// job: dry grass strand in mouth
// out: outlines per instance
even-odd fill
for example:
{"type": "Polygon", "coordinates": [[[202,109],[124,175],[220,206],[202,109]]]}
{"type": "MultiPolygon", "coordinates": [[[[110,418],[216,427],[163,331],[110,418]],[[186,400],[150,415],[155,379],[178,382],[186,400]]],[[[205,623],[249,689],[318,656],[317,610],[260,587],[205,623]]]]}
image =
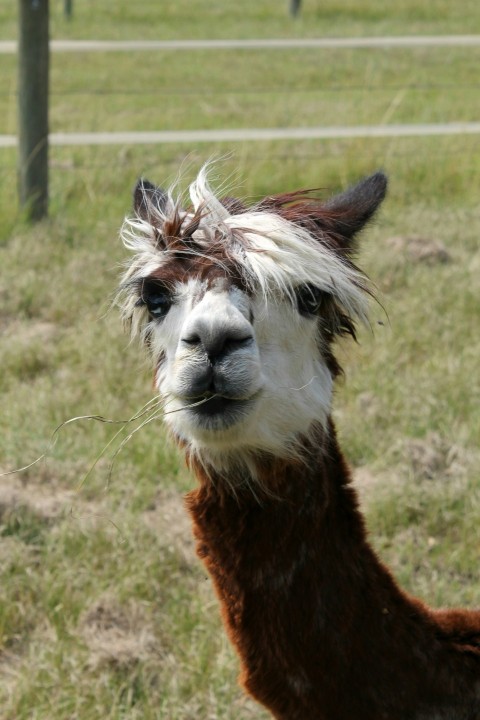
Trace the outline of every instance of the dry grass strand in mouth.
{"type": "Polygon", "coordinates": [[[169,400],[159,396],[149,399],[129,420],[112,420],[100,415],[86,415],[76,416],[64,421],[56,427],[51,436],[47,450],[32,462],[19,468],[0,473],[0,478],[24,472],[38,464],[43,460],[47,460],[57,441],[60,431],[68,425],[85,420],[93,420],[102,424],[121,425],[119,429],[102,449],[77,485],[76,490],[79,491],[83,486],[108,450],[130,424],[148,415],[149,416],[136,427],[122,440],[112,456],[109,467],[106,488],[109,487],[115,462],[118,455],[133,436],[147,425],[155,420],[162,419],[163,415],[182,411],[205,403],[219,395],[214,394],[175,410],[163,411],[169,400]]]}
{"type": "Polygon", "coordinates": [[[33,467],[43,460],[47,460],[49,455],[55,446],[60,432],[65,427],[73,423],[85,420],[93,420],[102,424],[123,425],[119,431],[105,447],[95,463],[102,457],[105,451],[119,434],[131,423],[139,419],[149,412],[152,405],[158,405],[163,401],[157,396],[147,401],[129,420],[112,420],[100,415],[86,415],[76,416],[62,422],[53,431],[46,451],[30,463],[19,468],[0,473],[0,477],[4,477],[24,472],[33,467]]]}
{"type": "MultiPolygon", "coordinates": [[[[154,407],[153,414],[156,414],[158,407],[164,405],[164,401],[159,397],[155,397],[146,403],[138,413],[129,420],[123,423],[122,426],[107,443],[98,455],[86,473],[76,486],[78,491],[85,483],[101,459],[102,459],[109,448],[124,431],[128,424],[134,422],[150,412],[154,407]]],[[[110,483],[111,471],[113,460],[110,466],[106,487],[108,488],[110,483]]],[[[144,422],[136,429],[140,429],[146,423],[144,422]]],[[[118,448],[113,457],[115,457],[118,452],[118,448]]]]}
{"type": "MultiPolygon", "coordinates": [[[[107,487],[109,486],[113,471],[114,464],[118,455],[133,436],[145,426],[150,423],[158,419],[163,419],[164,415],[176,413],[201,405],[218,396],[218,394],[213,394],[198,401],[173,410],[168,410],[164,412],[157,412],[158,405],[162,405],[162,411],[169,399],[160,399],[159,402],[151,416],[146,419],[137,427],[130,432],[122,441],[112,457],[107,478],[107,487]]],[[[84,482],[90,471],[89,472],[82,482],[84,482]]],[[[116,438],[121,431],[115,435],[116,438]]],[[[99,457],[96,462],[101,458],[99,457]]]]}

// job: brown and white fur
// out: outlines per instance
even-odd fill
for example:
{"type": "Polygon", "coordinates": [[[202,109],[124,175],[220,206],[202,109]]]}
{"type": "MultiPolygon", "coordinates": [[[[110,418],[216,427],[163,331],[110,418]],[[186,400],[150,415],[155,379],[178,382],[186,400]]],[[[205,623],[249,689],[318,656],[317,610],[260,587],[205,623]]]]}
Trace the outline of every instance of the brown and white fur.
{"type": "Polygon", "coordinates": [[[186,495],[199,554],[213,579],[227,632],[241,659],[243,686],[279,720],[480,720],[480,611],[433,611],[403,592],[370,547],[347,465],[340,450],[331,417],[332,388],[340,370],[331,345],[339,334],[355,335],[355,323],[367,321],[368,281],[352,260],[355,236],[371,218],[386,195],[386,177],[379,172],[323,204],[306,192],[268,197],[251,208],[232,198],[218,199],[210,188],[204,169],[190,188],[190,207],[184,209],[172,194],[141,180],[134,192],[134,216],[124,221],[123,240],[134,254],[122,282],[120,294],[123,317],[148,346],[155,368],[155,384],[169,409],[164,419],[197,477],[198,488],[186,495]]]}

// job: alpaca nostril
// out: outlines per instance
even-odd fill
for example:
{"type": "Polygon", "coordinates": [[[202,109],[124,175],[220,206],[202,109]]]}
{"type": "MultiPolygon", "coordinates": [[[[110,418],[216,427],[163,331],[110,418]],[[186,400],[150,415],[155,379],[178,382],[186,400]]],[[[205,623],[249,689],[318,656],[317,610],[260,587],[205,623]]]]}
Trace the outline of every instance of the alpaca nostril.
{"type": "Polygon", "coordinates": [[[194,334],[193,334],[186,337],[182,338],[182,342],[188,345],[192,345],[192,346],[196,345],[201,344],[201,339],[198,335],[194,334]]]}
{"type": "Polygon", "coordinates": [[[238,338],[234,335],[221,335],[209,338],[202,341],[202,345],[211,363],[212,362],[227,355],[243,348],[252,340],[252,336],[238,338]]]}
{"type": "Polygon", "coordinates": [[[249,345],[253,340],[253,335],[249,335],[241,338],[226,338],[222,349],[223,353],[233,352],[238,349],[239,350],[249,345]]]}
{"type": "Polygon", "coordinates": [[[253,342],[253,336],[249,333],[244,335],[240,335],[234,331],[227,333],[206,333],[202,335],[195,333],[189,334],[182,338],[182,342],[188,346],[201,348],[208,358],[211,363],[219,358],[244,348],[253,342]]]}

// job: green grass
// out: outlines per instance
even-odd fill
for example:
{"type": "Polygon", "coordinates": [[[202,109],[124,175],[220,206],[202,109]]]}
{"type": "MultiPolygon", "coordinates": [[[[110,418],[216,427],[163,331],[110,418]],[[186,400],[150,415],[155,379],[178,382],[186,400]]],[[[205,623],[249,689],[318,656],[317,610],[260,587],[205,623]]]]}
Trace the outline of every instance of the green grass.
{"type": "MultiPolygon", "coordinates": [[[[125,255],[117,236],[137,176],[168,184],[183,166],[186,182],[211,155],[228,155],[219,169],[248,198],[301,187],[323,187],[326,195],[381,166],[390,175],[390,193],[378,220],[362,241],[359,261],[377,285],[379,303],[372,303],[372,331],[362,330],[358,346],[347,342],[338,349],[347,375],[337,388],[335,415],[346,454],[356,468],[372,541],[406,588],[436,605],[478,605],[480,522],[480,397],[478,320],[480,291],[479,142],[476,136],[450,137],[145,147],[51,148],[51,219],[33,227],[26,224],[16,200],[15,150],[0,150],[0,472],[27,464],[45,452],[49,458],[18,475],[0,477],[0,720],[136,720],[243,720],[266,717],[236,686],[238,664],[220,626],[218,608],[209,582],[194,555],[188,519],[182,514],[181,496],[193,483],[157,422],[136,433],[111,465],[112,449],[91,468],[119,427],[84,419],[63,428],[51,448],[52,431],[68,418],[95,413],[115,420],[131,418],[152,395],[150,373],[136,346],[129,346],[110,302],[125,255]],[[417,234],[444,244],[451,261],[424,263],[387,239],[417,234]]],[[[186,128],[474,120],[478,49],[431,51],[198,54],[54,55],[52,59],[52,130],[161,129],[186,128]]],[[[153,4],[76,2],[74,20],[68,27],[61,17],[61,2],[51,4],[54,37],[242,37],[479,31],[477,3],[397,3],[386,11],[384,3],[306,3],[300,22],[289,21],[285,5],[266,1],[241,5],[214,3],[195,13],[201,4],[180,2],[165,9],[158,24],[152,22],[153,4]]],[[[0,132],[15,132],[15,57],[2,56],[0,79],[0,132]]],[[[5,39],[15,35],[13,8],[0,7],[0,31],[5,39]]]]}
{"type": "MultiPolygon", "coordinates": [[[[309,0],[304,0],[301,14],[295,21],[290,18],[288,12],[289,0],[245,0],[241,5],[231,0],[204,3],[199,0],[179,0],[174,3],[159,3],[154,0],[145,0],[140,4],[122,0],[112,3],[105,0],[73,0],[74,16],[71,22],[65,19],[63,13],[63,0],[51,1],[52,37],[57,38],[139,39],[160,39],[210,37],[228,38],[235,37],[313,36],[407,34],[475,33],[480,31],[480,9],[474,0],[452,3],[448,0],[431,0],[427,3],[404,0],[387,5],[380,0],[309,0]]],[[[15,4],[4,3],[0,9],[0,37],[7,39],[16,37],[15,4]]]]}
{"type": "MultiPolygon", "coordinates": [[[[190,53],[155,53],[155,62],[145,62],[146,55],[139,52],[112,54],[107,53],[57,54],[52,55],[50,127],[53,132],[207,129],[249,127],[284,127],[349,124],[427,123],[476,120],[478,116],[478,67],[480,63],[480,48],[420,48],[411,50],[292,50],[279,52],[265,51],[197,51],[190,53]]],[[[3,59],[4,70],[0,83],[0,133],[15,133],[17,124],[15,58],[6,55],[3,59]]]]}

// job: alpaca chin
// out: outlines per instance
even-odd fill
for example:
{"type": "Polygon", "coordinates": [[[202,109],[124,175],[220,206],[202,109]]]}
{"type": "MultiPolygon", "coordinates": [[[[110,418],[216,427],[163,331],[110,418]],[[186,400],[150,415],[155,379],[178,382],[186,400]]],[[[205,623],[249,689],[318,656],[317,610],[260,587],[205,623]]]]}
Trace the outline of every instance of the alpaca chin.
{"type": "Polygon", "coordinates": [[[241,463],[241,456],[246,454],[250,457],[266,453],[287,459],[297,458],[303,453],[301,439],[310,435],[313,426],[327,428],[333,380],[326,366],[319,363],[315,370],[315,381],[300,387],[280,392],[268,382],[248,400],[238,401],[226,407],[223,413],[212,415],[199,415],[198,410],[202,405],[190,408],[178,400],[172,402],[165,416],[165,421],[173,435],[194,454],[202,458],[206,463],[219,470],[241,463]]]}
{"type": "Polygon", "coordinates": [[[214,435],[218,432],[226,431],[242,423],[249,414],[252,406],[255,402],[255,398],[249,399],[233,399],[223,396],[212,396],[197,404],[187,410],[192,422],[196,424],[199,428],[214,435]]]}
{"type": "Polygon", "coordinates": [[[254,413],[259,394],[258,392],[250,398],[235,400],[222,397],[214,397],[198,400],[191,403],[186,403],[181,400],[176,401],[177,408],[172,404],[173,412],[166,417],[166,422],[177,436],[191,439],[202,445],[213,448],[230,450],[237,445],[242,445],[242,437],[248,434],[248,426],[254,413]]]}

